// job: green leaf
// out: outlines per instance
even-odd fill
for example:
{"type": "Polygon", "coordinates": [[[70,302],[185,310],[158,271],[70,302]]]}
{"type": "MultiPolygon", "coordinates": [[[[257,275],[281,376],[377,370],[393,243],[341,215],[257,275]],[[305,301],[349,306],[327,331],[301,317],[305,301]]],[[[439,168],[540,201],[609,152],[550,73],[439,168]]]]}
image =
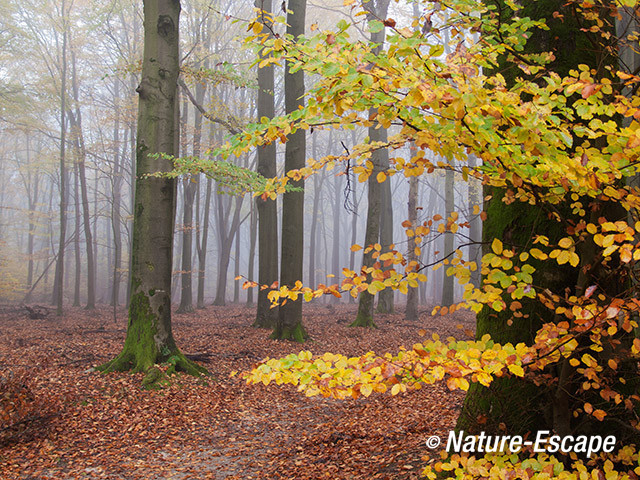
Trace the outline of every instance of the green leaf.
{"type": "Polygon", "coordinates": [[[376,33],[380,32],[384,29],[384,25],[381,21],[377,20],[371,20],[369,23],[369,31],[372,33],[376,33]]]}

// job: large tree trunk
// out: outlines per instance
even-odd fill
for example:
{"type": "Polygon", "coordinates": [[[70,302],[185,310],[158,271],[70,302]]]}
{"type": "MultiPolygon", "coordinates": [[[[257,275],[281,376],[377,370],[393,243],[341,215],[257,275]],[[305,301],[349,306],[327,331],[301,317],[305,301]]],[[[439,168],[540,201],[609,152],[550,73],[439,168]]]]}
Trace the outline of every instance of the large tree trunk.
{"type": "MultiPolygon", "coordinates": [[[[518,378],[496,378],[488,389],[474,383],[469,389],[456,427],[471,433],[479,431],[498,432],[505,427],[512,434],[522,434],[535,430],[552,430],[561,435],[577,432],[593,434],[606,426],[606,422],[583,422],[579,426],[571,414],[572,409],[582,407],[584,403],[578,391],[579,381],[567,360],[556,365],[551,372],[557,380],[539,386],[518,378]]],[[[550,25],[550,30],[536,32],[527,47],[529,51],[541,48],[553,50],[556,58],[549,68],[563,76],[580,62],[601,69],[600,74],[609,67],[613,58],[606,59],[588,38],[589,32],[581,28],[574,16],[575,12],[561,0],[546,2],[526,2],[521,15],[533,18],[548,18],[551,12],[557,11],[564,15],[564,21],[550,25]]],[[[530,244],[533,235],[542,234],[549,238],[550,244],[555,244],[567,234],[566,226],[536,205],[532,206],[518,201],[508,205],[503,202],[504,190],[491,189],[491,199],[485,206],[487,218],[483,225],[483,239],[485,243],[498,238],[515,251],[515,259],[520,252],[517,247],[530,244]]],[[[595,267],[595,249],[586,244],[580,252],[581,264],[576,269],[566,265],[561,267],[551,262],[527,261],[536,268],[532,283],[540,291],[548,291],[563,296],[567,294],[581,296],[588,285],[597,285],[614,298],[620,291],[623,279],[606,277],[595,267]]],[[[552,311],[541,305],[539,300],[522,299],[516,311],[523,316],[512,321],[515,312],[510,310],[511,296],[505,293],[506,309],[500,313],[485,307],[477,317],[476,338],[489,334],[496,343],[532,343],[535,333],[543,323],[560,321],[552,311]]],[[[616,207],[598,200],[589,199],[593,224],[601,215],[613,221],[623,218],[624,213],[612,211],[616,207]]],[[[571,207],[567,204],[553,207],[563,217],[571,219],[571,207]]],[[[504,72],[508,83],[514,82],[515,73],[504,72]]],[[[607,364],[605,357],[601,364],[607,364]]]]}
{"type": "Polygon", "coordinates": [[[155,158],[156,153],[176,154],[177,138],[177,112],[176,91],[179,68],[179,24],[180,2],[176,0],[145,0],[144,5],[144,27],[145,35],[142,79],[139,87],[138,128],[136,156],[137,169],[132,250],[132,263],[128,329],[123,350],[115,359],[99,367],[103,371],[125,370],[146,371],[154,365],[171,359],[177,368],[197,375],[204,370],[184,357],[177,348],[171,329],[171,285],[173,234],[176,199],[176,184],[174,179],[150,177],[146,174],[171,170],[172,162],[162,156],[155,158]]]}
{"type": "MultiPolygon", "coordinates": [[[[288,192],[283,195],[280,285],[291,288],[298,282],[302,282],[303,264],[304,204],[304,191],[288,192]]],[[[280,305],[277,323],[271,336],[275,339],[284,339],[302,342],[307,338],[302,322],[302,297],[294,301],[290,300],[280,305]]],[[[305,91],[303,71],[290,72],[291,65],[288,61],[285,67],[285,111],[290,114],[304,104],[303,96],[305,91]]],[[[304,130],[300,129],[288,137],[285,152],[285,172],[305,167],[306,158],[306,135],[304,130]]],[[[306,7],[306,0],[288,0],[287,33],[297,37],[304,34],[306,7]]],[[[304,180],[290,182],[293,187],[304,187],[304,180]]]]}
{"type": "MultiPolygon", "coordinates": [[[[278,280],[278,245],[277,222],[277,205],[276,200],[258,198],[256,200],[259,221],[258,226],[258,281],[260,285],[271,285],[278,280]]],[[[274,84],[274,68],[272,64],[258,69],[258,117],[274,118],[275,113],[274,84]]],[[[271,328],[275,325],[277,317],[277,308],[271,308],[271,304],[268,298],[269,289],[258,289],[256,320],[252,326],[264,328],[271,328]]],[[[268,179],[276,176],[276,151],[275,144],[269,144],[258,148],[258,161],[257,172],[268,179]]],[[[272,12],[272,0],[255,0],[255,6],[264,12],[261,18],[263,25],[263,33],[269,33],[271,25],[270,16],[272,12]]]]}

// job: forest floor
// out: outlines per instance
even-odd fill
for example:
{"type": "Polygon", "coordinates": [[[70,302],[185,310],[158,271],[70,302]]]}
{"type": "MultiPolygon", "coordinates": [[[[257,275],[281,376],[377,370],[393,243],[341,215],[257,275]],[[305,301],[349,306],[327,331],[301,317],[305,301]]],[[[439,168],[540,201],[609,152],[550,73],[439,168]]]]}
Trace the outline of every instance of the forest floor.
{"type": "Polygon", "coordinates": [[[32,321],[24,310],[0,309],[0,383],[13,376],[30,387],[20,402],[33,421],[20,430],[2,428],[5,420],[0,418],[0,479],[177,479],[416,479],[432,453],[424,443],[433,434],[444,439],[454,424],[463,396],[439,384],[393,397],[385,394],[345,401],[303,396],[293,386],[247,385],[238,375],[230,376],[232,371],[244,371],[267,356],[278,357],[305,349],[318,353],[329,351],[354,356],[372,350],[377,353],[394,352],[402,345],[410,347],[437,332],[441,337],[467,338],[474,326],[473,316],[463,312],[435,317],[423,311],[418,322],[407,323],[402,313],[376,316],[377,329],[348,328],[355,314],[355,305],[305,305],[304,323],[313,340],[304,345],[268,340],[269,331],[251,328],[254,310],[241,306],[209,307],[191,314],[173,315],[174,336],[184,353],[200,355],[213,377],[206,382],[185,376],[174,377],[173,385],[157,392],[141,389],[142,374],[96,374],[89,369],[110,359],[120,351],[125,337],[126,311],[119,308],[115,323],[112,311],[106,307],[93,312],[69,308],[60,320],[52,312],[45,318],[32,321]]]}

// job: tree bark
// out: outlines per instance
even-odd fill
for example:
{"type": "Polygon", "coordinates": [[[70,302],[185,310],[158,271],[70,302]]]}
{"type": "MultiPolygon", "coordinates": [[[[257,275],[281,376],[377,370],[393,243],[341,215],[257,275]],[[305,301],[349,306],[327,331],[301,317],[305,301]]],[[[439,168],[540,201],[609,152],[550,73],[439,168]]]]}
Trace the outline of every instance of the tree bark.
{"type": "MultiPolygon", "coordinates": [[[[445,220],[450,218],[454,210],[454,171],[447,168],[445,175],[445,220]]],[[[454,303],[454,277],[446,274],[446,267],[443,271],[442,298],[442,305],[449,306],[454,303]]],[[[444,234],[444,258],[449,260],[452,258],[454,250],[454,233],[447,229],[444,234]]]]}
{"type": "Polygon", "coordinates": [[[87,302],[86,309],[90,310],[95,309],[96,295],[96,270],[93,237],[91,227],[91,216],[89,210],[89,202],[87,184],[85,163],[86,159],[86,151],[83,134],[82,119],[79,100],[79,86],[77,78],[75,53],[71,50],[72,62],[72,87],[75,106],[75,113],[69,115],[71,122],[73,137],[73,142],[77,164],[77,170],[80,183],[80,201],[82,208],[82,219],[85,239],[87,260],[87,302]]]}
{"type": "MultiPolygon", "coordinates": [[[[304,204],[304,191],[288,192],[283,195],[280,285],[293,288],[297,282],[302,282],[303,264],[304,204]]],[[[302,297],[295,300],[289,300],[279,305],[278,320],[271,337],[275,339],[283,339],[304,342],[307,336],[302,323],[302,297]]],[[[302,70],[291,72],[292,63],[288,62],[285,66],[285,109],[288,114],[304,105],[304,74],[302,70]]],[[[300,129],[288,137],[285,150],[285,172],[305,167],[306,158],[306,135],[304,130],[300,129]]],[[[287,16],[287,33],[295,38],[305,33],[306,0],[289,0],[288,5],[289,12],[287,16]]],[[[304,188],[304,180],[290,182],[292,186],[304,188]]]]}
{"type": "MultiPolygon", "coordinates": [[[[408,220],[411,224],[411,228],[415,228],[417,224],[417,211],[418,185],[418,178],[412,175],[409,179],[408,210],[408,220]]],[[[418,299],[418,287],[409,287],[407,294],[405,313],[405,321],[412,322],[418,320],[418,311],[417,307],[418,299]]],[[[408,245],[407,259],[409,265],[416,265],[408,271],[415,271],[418,265],[418,257],[415,251],[416,246],[413,238],[409,238],[408,245]]]]}
{"type": "MultiPolygon", "coordinates": [[[[380,237],[382,185],[377,181],[377,176],[384,168],[386,156],[386,163],[388,167],[388,153],[386,149],[377,149],[372,153],[371,160],[373,164],[373,171],[368,180],[368,204],[364,246],[368,252],[363,254],[363,267],[371,268],[375,262],[373,255],[375,250],[367,248],[377,243],[380,237]]],[[[360,293],[357,316],[350,326],[376,327],[373,318],[374,296],[366,290],[360,293]]],[[[370,20],[377,18],[385,18],[390,0],[378,0],[365,3],[362,7],[368,12],[366,17],[370,20]]],[[[386,130],[382,129],[380,125],[375,124],[368,129],[369,137],[371,142],[385,142],[387,138],[386,130]]],[[[376,54],[380,53],[385,39],[385,28],[379,32],[371,33],[371,42],[379,45],[373,50],[376,54]]],[[[369,113],[370,118],[375,118],[378,109],[371,109],[369,113]]],[[[372,278],[368,276],[368,282],[372,278]]]]}
{"type": "Polygon", "coordinates": [[[177,347],[171,330],[171,285],[173,234],[176,203],[176,180],[166,178],[146,177],[150,173],[170,171],[172,167],[171,160],[153,154],[175,154],[177,145],[177,104],[176,91],[179,68],[179,24],[180,4],[179,0],[145,0],[144,5],[144,29],[145,35],[142,80],[137,90],[139,94],[138,125],[136,156],[137,169],[132,250],[131,286],[127,335],[122,352],[113,360],[97,368],[105,372],[131,369],[136,372],[149,370],[155,364],[171,360],[175,368],[196,375],[205,370],[186,358],[177,347]]]}
{"type": "MultiPolygon", "coordinates": [[[[198,187],[196,180],[188,176],[183,178],[183,215],[182,238],[181,273],[181,279],[180,304],[177,311],[179,313],[189,313],[193,311],[192,268],[193,222],[193,210],[196,190],[198,187]]],[[[201,117],[196,112],[194,129],[193,150],[193,155],[198,157],[200,148],[201,117]],[[196,148],[198,151],[196,155],[196,148]]],[[[188,104],[186,98],[183,103],[183,117],[182,126],[186,127],[188,119],[188,104]]],[[[196,90],[196,95],[200,94],[199,102],[202,102],[204,95],[204,89],[201,87],[196,90]]],[[[186,137],[182,147],[186,149],[186,137]]]]}
{"type": "MultiPolygon", "coordinates": [[[[264,199],[257,197],[256,202],[258,213],[258,284],[270,286],[278,281],[278,258],[277,205],[276,200],[264,199]]],[[[272,64],[258,69],[258,117],[274,118],[275,113],[274,86],[274,68],[272,64]]],[[[252,326],[263,328],[273,328],[277,318],[277,308],[271,308],[271,304],[268,298],[269,289],[258,289],[256,318],[252,326]]],[[[267,178],[272,178],[276,176],[276,152],[275,143],[258,147],[258,173],[267,178]]],[[[262,33],[270,34],[271,21],[269,16],[272,12],[272,0],[255,0],[255,7],[261,9],[264,14],[261,18],[263,25],[262,33]]]]}
{"type": "MultiPolygon", "coordinates": [[[[60,188],[60,210],[59,217],[60,221],[59,232],[58,251],[54,277],[54,282],[52,304],[56,304],[56,316],[62,316],[63,312],[64,284],[64,255],[66,236],[66,214],[67,202],[66,197],[67,193],[65,157],[66,139],[66,99],[67,63],[66,56],[68,33],[67,31],[66,20],[64,20],[61,60],[60,114],[60,135],[61,133],[59,160],[60,188]]],[[[62,0],[61,5],[62,18],[66,18],[66,1],[62,0]]]]}

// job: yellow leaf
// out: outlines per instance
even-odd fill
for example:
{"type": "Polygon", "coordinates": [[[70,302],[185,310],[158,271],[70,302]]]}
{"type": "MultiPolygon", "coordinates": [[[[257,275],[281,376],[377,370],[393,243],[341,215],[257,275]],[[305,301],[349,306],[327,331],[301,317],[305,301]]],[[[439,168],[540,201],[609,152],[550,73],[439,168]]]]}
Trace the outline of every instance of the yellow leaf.
{"type": "Polygon", "coordinates": [[[529,253],[535,258],[539,260],[545,260],[548,258],[547,254],[536,248],[532,248],[529,253]]]}
{"type": "Polygon", "coordinates": [[[386,176],[385,172],[379,172],[376,177],[378,183],[382,183],[386,180],[387,174],[386,176]]]}
{"type": "Polygon", "coordinates": [[[565,237],[560,240],[558,244],[561,248],[570,248],[573,244],[574,243],[572,239],[567,237],[565,237]]]}
{"type": "Polygon", "coordinates": [[[561,251],[557,258],[558,265],[562,265],[568,262],[570,258],[571,255],[570,252],[566,251],[561,251]]]}
{"type": "Polygon", "coordinates": [[[400,393],[401,387],[402,386],[398,383],[396,384],[394,384],[391,390],[391,394],[394,396],[400,393]]]}
{"type": "Polygon", "coordinates": [[[513,364],[509,365],[508,364],[508,369],[515,375],[519,377],[523,377],[524,376],[524,372],[523,368],[519,365],[513,364]]]}
{"type": "Polygon", "coordinates": [[[495,238],[492,243],[492,250],[495,254],[499,255],[502,253],[503,249],[503,245],[501,241],[497,238],[495,238]]]}
{"type": "Polygon", "coordinates": [[[573,267],[577,267],[580,261],[579,257],[576,253],[572,252],[571,251],[569,262],[573,267]]]}
{"type": "Polygon", "coordinates": [[[363,396],[367,397],[370,396],[373,390],[371,386],[368,384],[362,384],[360,388],[360,392],[363,396]]]}
{"type": "Polygon", "coordinates": [[[353,252],[354,252],[358,251],[362,249],[362,247],[356,244],[354,245],[352,245],[350,250],[353,252]]]}

